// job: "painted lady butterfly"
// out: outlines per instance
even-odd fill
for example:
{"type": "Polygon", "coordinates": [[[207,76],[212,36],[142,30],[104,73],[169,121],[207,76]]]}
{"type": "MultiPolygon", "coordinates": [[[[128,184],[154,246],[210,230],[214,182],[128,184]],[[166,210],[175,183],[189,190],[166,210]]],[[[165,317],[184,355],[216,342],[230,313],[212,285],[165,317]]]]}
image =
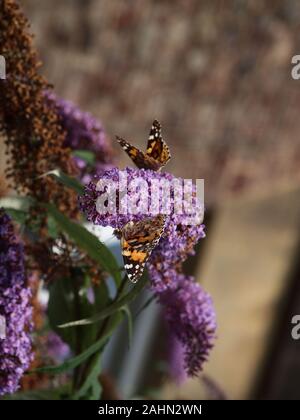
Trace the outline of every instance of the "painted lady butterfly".
{"type": "Polygon", "coordinates": [[[121,146],[124,150],[129,156],[138,168],[151,169],[155,171],[161,170],[171,158],[169,148],[163,139],[161,133],[161,127],[160,123],[156,120],[153,121],[152,127],[150,131],[146,152],[142,152],[137,148],[133,146],[125,140],[117,136],[117,139],[121,146]]]}
{"type": "Polygon", "coordinates": [[[131,282],[136,283],[143,273],[145,265],[155,247],[157,246],[165,228],[166,216],[162,215],[159,215],[136,222],[130,222],[125,225],[121,231],[121,246],[124,263],[124,267],[131,282]]]}

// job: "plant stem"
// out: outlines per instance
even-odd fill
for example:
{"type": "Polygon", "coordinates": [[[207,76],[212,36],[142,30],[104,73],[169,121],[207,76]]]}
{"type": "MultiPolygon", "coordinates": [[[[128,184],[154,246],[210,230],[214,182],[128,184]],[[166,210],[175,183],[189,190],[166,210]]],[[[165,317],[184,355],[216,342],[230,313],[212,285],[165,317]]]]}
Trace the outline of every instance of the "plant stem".
{"type": "MultiPolygon", "coordinates": [[[[121,295],[127,282],[127,276],[125,276],[122,280],[121,284],[117,292],[115,297],[111,303],[112,304],[116,302],[117,302],[121,295]]],[[[103,322],[98,332],[97,336],[97,340],[100,339],[105,332],[107,326],[111,318],[111,316],[108,316],[103,322]]]]}
{"type": "MultiPolygon", "coordinates": [[[[77,381],[77,385],[79,382],[79,387],[81,386],[84,380],[87,375],[91,365],[94,360],[98,355],[96,354],[90,357],[84,365],[82,365],[82,369],[80,377],[80,381],[77,381]]],[[[111,316],[108,316],[102,323],[97,335],[96,340],[99,340],[105,333],[111,319],[111,316]]],[[[118,289],[115,297],[111,303],[110,304],[117,302],[121,295],[127,282],[127,276],[124,276],[120,285],[118,289]]]]}
{"type": "MultiPolygon", "coordinates": [[[[74,279],[72,283],[73,287],[74,299],[74,305],[75,315],[78,320],[81,316],[81,310],[80,305],[79,290],[78,285],[79,277],[73,271],[74,279]]],[[[75,336],[76,343],[75,341],[75,354],[77,355],[81,353],[82,349],[81,341],[79,332],[79,328],[77,326],[75,336]]],[[[78,382],[81,375],[81,366],[79,366],[74,370],[73,377],[73,390],[76,391],[78,382]]]]}

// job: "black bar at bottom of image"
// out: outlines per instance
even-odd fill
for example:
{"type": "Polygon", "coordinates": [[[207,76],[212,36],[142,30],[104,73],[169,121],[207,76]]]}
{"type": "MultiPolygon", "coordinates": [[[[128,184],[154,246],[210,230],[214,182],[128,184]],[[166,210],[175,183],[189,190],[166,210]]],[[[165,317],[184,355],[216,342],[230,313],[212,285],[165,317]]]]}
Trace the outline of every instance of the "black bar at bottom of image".
{"type": "MultiPolygon", "coordinates": [[[[86,403],[85,401],[75,401],[75,404],[68,404],[67,408],[53,403],[46,405],[42,412],[37,407],[35,411],[31,407],[26,409],[14,400],[14,404],[10,404],[9,411],[10,415],[16,413],[22,415],[26,412],[30,413],[30,418],[41,418],[41,414],[46,408],[48,416],[64,414],[71,419],[82,415],[84,419],[117,417],[124,419],[129,419],[138,417],[161,416],[175,416],[182,415],[190,417],[195,417],[214,418],[217,416],[229,416],[240,418],[246,414],[251,417],[257,416],[267,409],[268,415],[284,415],[287,411],[284,412],[281,404],[271,402],[271,404],[267,402],[267,407],[263,402],[249,401],[240,401],[228,400],[224,401],[186,400],[128,400],[90,401],[86,403]]],[[[4,408],[2,403],[2,409],[4,408]]]]}

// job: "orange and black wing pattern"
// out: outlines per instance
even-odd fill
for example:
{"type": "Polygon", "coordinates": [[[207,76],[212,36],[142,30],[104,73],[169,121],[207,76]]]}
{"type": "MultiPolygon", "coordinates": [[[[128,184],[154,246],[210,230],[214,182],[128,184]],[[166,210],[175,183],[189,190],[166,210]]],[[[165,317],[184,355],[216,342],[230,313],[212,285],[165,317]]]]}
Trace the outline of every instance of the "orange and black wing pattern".
{"type": "Polygon", "coordinates": [[[154,120],[150,132],[149,137],[146,154],[160,163],[162,168],[170,160],[171,156],[169,148],[166,143],[163,139],[161,133],[161,124],[156,120],[154,120]]]}
{"type": "Polygon", "coordinates": [[[153,250],[158,244],[161,237],[164,231],[166,219],[165,215],[156,215],[158,216],[150,217],[138,222],[130,222],[126,224],[122,230],[121,242],[122,252],[124,263],[124,267],[130,281],[136,283],[142,275],[147,261],[149,258],[153,250]]]}
{"type": "Polygon", "coordinates": [[[148,156],[137,148],[125,140],[117,136],[117,139],[119,143],[123,149],[128,155],[134,163],[139,169],[151,169],[156,171],[159,170],[159,163],[149,156],[148,156]]]}
{"type": "Polygon", "coordinates": [[[146,154],[125,140],[117,136],[117,140],[123,149],[128,155],[137,167],[141,169],[150,169],[155,171],[159,171],[169,161],[171,156],[168,146],[162,138],[161,133],[161,126],[159,122],[155,120],[150,131],[146,154]]]}

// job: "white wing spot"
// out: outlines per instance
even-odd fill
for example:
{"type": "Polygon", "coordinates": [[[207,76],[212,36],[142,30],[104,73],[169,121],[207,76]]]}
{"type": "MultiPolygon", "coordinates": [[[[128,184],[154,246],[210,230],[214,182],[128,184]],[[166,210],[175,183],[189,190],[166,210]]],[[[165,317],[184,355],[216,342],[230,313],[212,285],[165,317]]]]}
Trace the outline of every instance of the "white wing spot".
{"type": "Polygon", "coordinates": [[[128,269],[131,269],[133,266],[133,264],[126,264],[125,267],[126,271],[128,269]]]}

